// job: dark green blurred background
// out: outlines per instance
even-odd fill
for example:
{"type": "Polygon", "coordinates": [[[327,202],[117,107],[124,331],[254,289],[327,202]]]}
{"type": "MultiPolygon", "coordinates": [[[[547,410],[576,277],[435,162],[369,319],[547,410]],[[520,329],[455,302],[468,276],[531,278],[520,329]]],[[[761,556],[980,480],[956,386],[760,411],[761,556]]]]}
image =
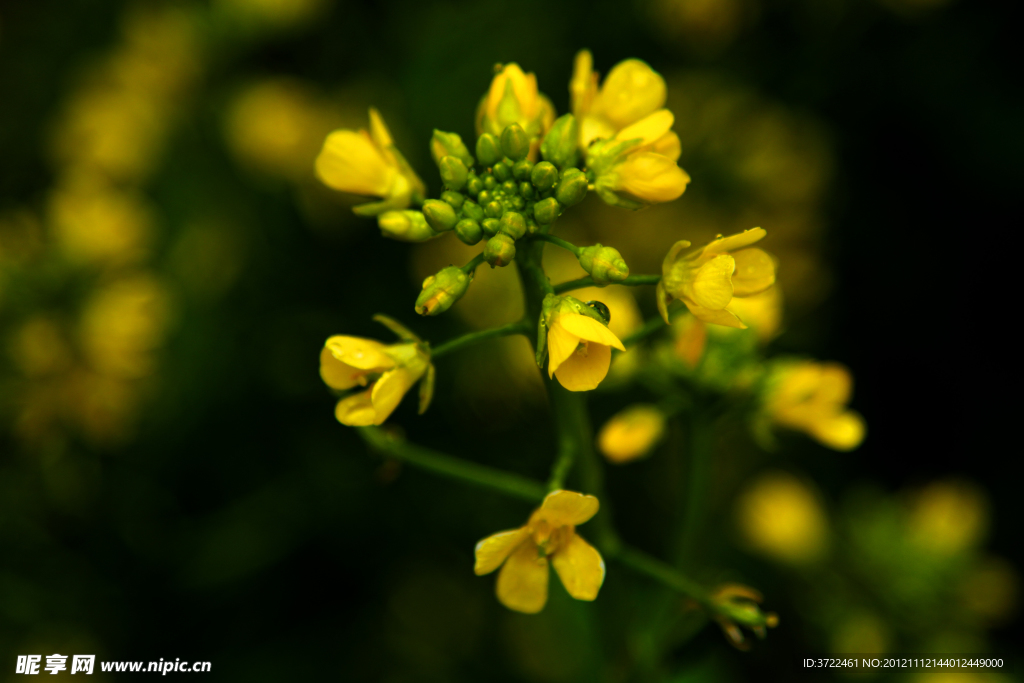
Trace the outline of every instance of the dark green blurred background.
{"type": "MultiPolygon", "coordinates": [[[[858,528],[888,529],[929,482],[970,480],[987,520],[968,552],[1021,564],[1018,484],[1002,474],[1005,456],[993,426],[1002,418],[985,385],[1003,361],[981,350],[995,327],[977,312],[976,284],[1018,207],[1022,109],[1014,22],[993,4],[963,0],[650,0],[642,2],[357,3],[306,0],[138,3],[39,0],[0,3],[0,578],[0,672],[12,678],[16,654],[95,653],[99,659],[199,659],[213,662],[212,680],[306,680],[457,681],[793,680],[795,658],[837,647],[849,605],[873,604],[889,652],[950,640],[968,651],[1013,654],[1024,636],[1012,605],[1019,569],[1003,569],[999,609],[964,617],[955,589],[927,588],[925,599],[787,567],[742,549],[731,510],[736,492],[760,472],[781,468],[813,482],[835,524],[835,546],[858,558],[858,528]],[[588,201],[567,230],[622,247],[635,273],[654,272],[671,242],[762,225],[780,262],[788,325],[773,349],[844,362],[857,377],[853,406],[867,418],[869,435],[860,450],[842,455],[794,435],[765,455],[740,432],[725,437],[729,487],[720,490],[701,580],[740,580],[761,589],[782,623],[748,654],[732,650],[714,625],[654,658],[644,648],[645,606],[671,599],[614,564],[597,603],[572,603],[558,588],[542,617],[511,614],[493,599],[493,579],[472,576],[472,550],[478,538],[520,524],[530,510],[522,505],[381,460],[332,417],[333,399],[316,374],[319,349],[331,333],[389,338],[370,316],[386,312],[436,343],[470,328],[464,315],[419,320],[411,309],[421,278],[453,253],[389,242],[312,177],[312,161],[331,128],[364,126],[367,105],[381,109],[400,147],[434,192],[440,188],[426,145],[433,127],[472,136],[473,111],[496,62],[518,61],[563,113],[574,54],[585,46],[602,74],[626,57],[640,57],[665,76],[691,186],[675,206],[629,215],[588,201]]],[[[440,360],[436,404],[422,419],[407,400],[391,418],[411,439],[543,480],[553,451],[543,400],[493,346],[440,360]]],[[[671,442],[651,460],[608,476],[623,536],[658,554],[658,458],[671,458],[671,442]]],[[[597,425],[643,392],[597,392],[591,402],[597,425]]],[[[913,573],[880,530],[881,582],[913,573]]],[[[501,299],[482,299],[476,308],[508,322],[501,299]]],[[[640,293],[640,308],[653,316],[651,292],[640,293]]]]}

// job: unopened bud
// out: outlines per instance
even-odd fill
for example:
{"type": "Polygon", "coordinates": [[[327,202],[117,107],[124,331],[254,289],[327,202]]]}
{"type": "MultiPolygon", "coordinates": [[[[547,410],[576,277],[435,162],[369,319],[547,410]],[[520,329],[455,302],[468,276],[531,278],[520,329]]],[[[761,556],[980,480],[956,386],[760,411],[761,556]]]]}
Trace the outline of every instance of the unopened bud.
{"type": "Polygon", "coordinates": [[[561,213],[563,208],[559,202],[553,197],[549,197],[535,203],[533,211],[536,221],[541,224],[549,225],[555,221],[561,213]]]}
{"type": "Polygon", "coordinates": [[[454,208],[449,204],[443,201],[431,199],[425,201],[423,207],[423,213],[427,221],[433,229],[439,232],[450,230],[454,227],[457,221],[457,215],[454,208]]]}
{"type": "Polygon", "coordinates": [[[525,181],[529,180],[534,164],[527,159],[522,159],[514,164],[513,169],[512,169],[514,178],[520,181],[525,181]]]}
{"type": "Polygon", "coordinates": [[[501,144],[504,154],[512,160],[517,161],[525,159],[530,149],[530,140],[525,130],[517,123],[513,123],[505,128],[501,136],[501,144]]]}
{"type": "Polygon", "coordinates": [[[485,234],[489,237],[496,235],[498,233],[500,225],[500,220],[496,218],[487,217],[480,222],[485,234]]]}
{"type": "Polygon", "coordinates": [[[578,257],[580,265],[586,272],[590,274],[595,284],[602,286],[614,282],[619,282],[625,279],[629,274],[628,266],[618,251],[614,248],[597,244],[582,249],[578,257]]]}
{"type": "Polygon", "coordinates": [[[572,114],[566,114],[557,119],[546,135],[541,145],[540,150],[543,158],[561,168],[572,166],[576,163],[577,157],[578,133],[578,125],[575,118],[572,114]]]}
{"type": "Polygon", "coordinates": [[[426,220],[422,212],[411,210],[403,211],[389,211],[378,215],[378,225],[383,235],[392,239],[409,242],[422,242],[436,237],[439,233],[432,229],[426,220]]]}
{"type": "Polygon", "coordinates": [[[516,250],[513,238],[503,233],[498,233],[489,239],[483,252],[485,260],[493,267],[503,267],[511,263],[515,256],[516,250]]]}
{"type": "Polygon", "coordinates": [[[567,169],[559,183],[555,195],[559,202],[567,207],[572,206],[580,202],[586,195],[589,182],[585,174],[577,169],[567,169]],[[570,173],[570,171],[575,171],[575,173],[570,173]]]}
{"type": "Polygon", "coordinates": [[[484,216],[484,209],[478,204],[471,200],[466,200],[462,206],[462,211],[465,216],[478,221],[482,220],[484,216]]]}
{"type": "Polygon", "coordinates": [[[517,240],[525,235],[527,230],[526,221],[523,215],[517,212],[511,211],[506,211],[501,218],[499,231],[517,240]]]}
{"type": "Polygon", "coordinates": [[[471,218],[464,218],[457,223],[454,229],[455,233],[460,240],[469,245],[473,245],[479,242],[483,235],[483,230],[479,222],[471,218]]]}
{"type": "Polygon", "coordinates": [[[474,160],[470,152],[458,134],[442,131],[435,129],[430,144],[431,148],[431,152],[435,162],[440,166],[441,160],[446,156],[453,156],[462,160],[467,168],[471,168],[474,164],[474,160]]]}
{"type": "Polygon", "coordinates": [[[503,162],[499,162],[493,165],[492,171],[495,178],[498,182],[504,182],[509,180],[512,176],[512,172],[510,166],[503,162]]]}
{"type": "Polygon", "coordinates": [[[503,155],[499,141],[495,136],[488,133],[485,133],[478,138],[476,146],[476,153],[477,157],[484,166],[492,166],[501,160],[503,155]]]}
{"type": "Polygon", "coordinates": [[[424,281],[422,290],[415,303],[415,311],[421,315],[437,315],[447,310],[460,298],[465,294],[473,277],[456,266],[450,266],[441,270],[435,275],[430,276],[424,281]]]}
{"type": "Polygon", "coordinates": [[[451,206],[458,212],[463,206],[465,201],[465,197],[462,193],[450,190],[446,190],[440,194],[440,199],[451,206]]]}
{"type": "Polygon", "coordinates": [[[531,173],[531,182],[537,189],[543,192],[551,189],[558,181],[558,170],[551,162],[543,161],[535,165],[531,173]]]}
{"type": "Polygon", "coordinates": [[[468,177],[468,169],[466,165],[460,158],[450,155],[442,158],[439,163],[440,174],[443,182],[448,189],[456,191],[461,190],[466,184],[468,177]]]}

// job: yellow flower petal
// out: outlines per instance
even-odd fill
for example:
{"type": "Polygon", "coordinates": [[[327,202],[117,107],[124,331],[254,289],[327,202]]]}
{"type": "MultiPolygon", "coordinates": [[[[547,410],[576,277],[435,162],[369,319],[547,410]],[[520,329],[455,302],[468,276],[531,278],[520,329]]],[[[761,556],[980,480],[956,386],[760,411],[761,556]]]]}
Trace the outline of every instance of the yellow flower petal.
{"type": "Polygon", "coordinates": [[[681,153],[681,145],[679,137],[676,133],[670,131],[658,139],[649,150],[668,158],[674,162],[677,162],[681,153]]]}
{"type": "Polygon", "coordinates": [[[382,424],[398,406],[405,394],[419,378],[403,367],[398,367],[384,373],[378,381],[374,383],[371,392],[371,399],[375,414],[373,424],[378,425],[382,424]]]}
{"type": "Polygon", "coordinates": [[[764,229],[758,227],[738,234],[725,237],[720,237],[709,244],[703,249],[702,254],[706,256],[725,253],[741,249],[754,243],[765,237],[767,233],[764,229]]]}
{"type": "Polygon", "coordinates": [[[599,552],[577,534],[574,533],[566,544],[558,549],[552,558],[552,564],[568,593],[575,599],[591,601],[597,597],[605,576],[605,565],[599,552]]]}
{"type": "Polygon", "coordinates": [[[669,132],[674,120],[674,115],[667,109],[661,109],[624,128],[617,133],[616,139],[622,141],[637,139],[642,140],[641,145],[651,145],[658,141],[669,132]]]}
{"type": "Polygon", "coordinates": [[[347,130],[338,130],[329,134],[315,164],[318,177],[327,185],[337,190],[357,194],[381,197],[387,197],[398,174],[396,169],[389,165],[366,133],[347,130]]]}
{"type": "Polygon", "coordinates": [[[648,203],[668,202],[678,198],[685,190],[690,180],[689,176],[671,158],[652,152],[638,152],[629,155],[623,162],[615,166],[614,173],[618,176],[617,187],[631,196],[648,203]]]}
{"type": "Polygon", "coordinates": [[[560,324],[561,316],[552,325],[547,334],[549,379],[563,363],[567,359],[574,354],[579,344],[579,337],[571,333],[560,324]]]}
{"type": "Polygon", "coordinates": [[[820,383],[817,389],[816,397],[817,401],[839,405],[845,405],[849,400],[852,393],[852,377],[850,373],[844,366],[837,363],[826,363],[821,366],[820,383]]]}
{"type": "Polygon", "coordinates": [[[702,265],[693,276],[690,286],[695,303],[701,307],[714,310],[722,310],[728,305],[734,294],[732,279],[735,268],[735,260],[731,255],[721,254],[702,265]]]}
{"type": "Polygon", "coordinates": [[[521,544],[506,560],[498,576],[496,584],[496,591],[499,601],[510,609],[527,614],[533,614],[541,611],[546,603],[549,577],[548,562],[546,558],[540,557],[536,545],[531,542],[521,544]]]}
{"type": "Polygon", "coordinates": [[[343,398],[336,406],[335,415],[339,422],[348,426],[367,426],[375,424],[376,412],[371,400],[371,389],[343,398]]]}
{"type": "Polygon", "coordinates": [[[582,50],[575,56],[573,74],[570,84],[570,89],[572,104],[572,110],[578,121],[583,118],[585,114],[589,112],[598,91],[598,75],[592,71],[592,57],[590,51],[582,50]]]}
{"type": "Polygon", "coordinates": [[[541,506],[531,517],[530,524],[542,520],[547,522],[553,527],[583,524],[594,516],[599,510],[599,500],[593,496],[565,490],[556,490],[546,496],[541,506]]]}
{"type": "Polygon", "coordinates": [[[824,445],[836,450],[847,451],[857,448],[863,440],[866,432],[866,428],[863,418],[854,411],[847,411],[822,419],[816,420],[810,427],[809,431],[812,436],[824,445]]]}
{"type": "Polygon", "coordinates": [[[597,320],[581,314],[563,314],[556,319],[556,325],[561,325],[565,330],[581,339],[614,347],[624,352],[625,348],[620,340],[612,333],[610,329],[597,320]]]}
{"type": "Polygon", "coordinates": [[[342,390],[351,388],[359,384],[361,379],[365,384],[366,371],[348,365],[340,361],[334,356],[329,348],[325,346],[321,351],[320,360],[320,375],[324,382],[333,389],[342,390]]]}
{"type": "Polygon", "coordinates": [[[496,533],[478,542],[475,548],[475,556],[476,560],[474,570],[477,575],[484,575],[496,570],[521,543],[530,536],[529,528],[523,527],[518,529],[496,533]]]}
{"type": "Polygon", "coordinates": [[[609,346],[589,341],[583,348],[579,348],[555,370],[555,376],[562,386],[571,391],[589,391],[595,389],[607,375],[611,362],[611,350],[609,346]]]}
{"type": "Polygon", "coordinates": [[[704,322],[726,326],[741,329],[747,329],[747,327],[737,316],[727,309],[716,310],[702,307],[688,300],[684,299],[684,303],[693,315],[704,322]]]}
{"type": "Polygon", "coordinates": [[[608,119],[618,128],[622,128],[661,108],[664,104],[666,97],[666,87],[664,79],[647,64],[637,59],[628,59],[619,63],[610,71],[602,85],[594,106],[595,110],[608,119]]]}
{"type": "Polygon", "coordinates": [[[395,362],[387,353],[385,344],[372,340],[335,334],[326,341],[325,346],[337,360],[354,368],[366,371],[375,371],[379,372],[395,366],[395,362]]]}
{"type": "Polygon", "coordinates": [[[370,128],[370,132],[371,138],[380,150],[385,150],[394,144],[390,133],[387,127],[379,113],[374,107],[369,108],[370,128]]]}
{"type": "Polygon", "coordinates": [[[738,251],[732,253],[735,263],[735,271],[732,277],[733,296],[744,297],[753,295],[763,292],[773,285],[775,281],[775,265],[773,259],[763,250],[756,248],[751,248],[738,251]]]}

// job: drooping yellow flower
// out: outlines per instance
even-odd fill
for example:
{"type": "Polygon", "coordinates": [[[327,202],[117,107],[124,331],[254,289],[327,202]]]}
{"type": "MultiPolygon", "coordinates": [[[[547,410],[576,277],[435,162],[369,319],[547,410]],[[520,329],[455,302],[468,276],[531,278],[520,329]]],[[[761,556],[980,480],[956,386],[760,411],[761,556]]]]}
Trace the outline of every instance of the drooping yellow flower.
{"type": "Polygon", "coordinates": [[[576,533],[575,527],[593,517],[600,507],[597,497],[558,489],[546,496],[540,508],[534,511],[526,525],[521,528],[497,533],[479,542],[475,549],[475,574],[485,575],[501,567],[496,586],[497,598],[509,609],[529,614],[540,612],[546,603],[549,577],[549,559],[568,593],[577,600],[593,601],[597,596],[605,577],[605,565],[599,552],[576,533]]]}
{"type": "Polygon", "coordinates": [[[658,307],[665,321],[669,322],[667,306],[672,298],[682,300],[694,316],[706,322],[744,329],[747,327],[730,306],[736,297],[748,297],[764,291],[775,283],[775,266],[772,257],[759,248],[745,248],[763,238],[767,232],[759,227],[736,235],[718,238],[706,246],[681,255],[692,244],[685,240],[675,243],[663,261],[663,276],[656,290],[658,307]]]}
{"type": "Polygon", "coordinates": [[[745,541],[755,551],[789,564],[804,564],[820,557],[827,544],[828,524],[824,511],[818,499],[810,488],[794,476],[780,472],[763,475],[740,497],[737,504],[737,521],[745,541]]]}
{"type": "Polygon", "coordinates": [[[337,403],[335,415],[340,423],[350,426],[380,425],[389,417],[412,386],[426,375],[420,394],[420,413],[424,412],[430,400],[433,382],[433,367],[430,362],[430,353],[419,340],[408,340],[388,346],[374,340],[338,335],[328,338],[320,356],[320,373],[324,382],[333,389],[345,390],[364,385],[367,390],[344,397],[337,403]]]}
{"type": "Polygon", "coordinates": [[[655,406],[646,404],[637,404],[617,413],[603,426],[598,435],[598,446],[603,455],[611,462],[619,464],[629,462],[647,454],[663,435],[665,427],[665,414],[655,406]]]}
{"type": "Polygon", "coordinates": [[[525,74],[517,63],[508,63],[493,78],[488,92],[482,99],[477,109],[476,126],[478,135],[485,133],[499,136],[506,127],[514,123],[519,124],[531,139],[541,136],[553,125],[555,110],[548,98],[539,92],[535,73],[525,74]]]}
{"type": "Polygon", "coordinates": [[[846,408],[852,389],[852,377],[845,367],[837,363],[820,363],[812,361],[799,361],[783,364],[774,370],[766,386],[765,406],[768,414],[776,423],[805,433],[829,448],[845,451],[856,449],[864,438],[866,429],[863,418],[856,412],[846,408]]]}
{"type": "Polygon", "coordinates": [[[548,294],[544,302],[543,324],[546,329],[546,342],[549,377],[556,377],[561,385],[571,391],[585,391],[595,389],[607,375],[611,360],[611,346],[623,351],[625,347],[615,334],[610,331],[606,325],[591,315],[589,307],[573,297],[557,297],[548,294]]]}
{"type": "Polygon", "coordinates": [[[397,149],[383,120],[375,108],[369,109],[370,131],[336,130],[328,135],[315,164],[318,178],[332,189],[350,193],[378,197],[383,201],[356,206],[353,211],[362,215],[376,215],[385,211],[406,209],[416,197],[422,198],[425,194],[425,186],[397,149]]]}

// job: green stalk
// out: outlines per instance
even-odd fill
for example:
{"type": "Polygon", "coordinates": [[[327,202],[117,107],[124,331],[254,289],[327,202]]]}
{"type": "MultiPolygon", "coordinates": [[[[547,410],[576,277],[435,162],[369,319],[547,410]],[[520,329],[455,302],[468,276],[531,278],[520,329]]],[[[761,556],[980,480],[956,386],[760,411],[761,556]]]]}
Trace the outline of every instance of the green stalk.
{"type": "MultiPolygon", "coordinates": [[[[554,293],[560,294],[577,289],[595,286],[592,276],[587,276],[579,279],[560,283],[554,287],[554,293]]],[[[662,275],[631,275],[620,281],[611,284],[631,286],[649,285],[656,284],[661,280],[662,275]]]]}
{"type": "Polygon", "coordinates": [[[538,233],[533,236],[534,240],[541,240],[546,241],[569,251],[578,257],[582,249],[568,241],[552,235],[544,233],[538,233]]]}
{"type": "Polygon", "coordinates": [[[502,326],[471,333],[455,338],[443,343],[432,349],[431,357],[436,358],[446,354],[491,338],[516,334],[529,334],[529,325],[526,321],[522,320],[502,326]]]}

